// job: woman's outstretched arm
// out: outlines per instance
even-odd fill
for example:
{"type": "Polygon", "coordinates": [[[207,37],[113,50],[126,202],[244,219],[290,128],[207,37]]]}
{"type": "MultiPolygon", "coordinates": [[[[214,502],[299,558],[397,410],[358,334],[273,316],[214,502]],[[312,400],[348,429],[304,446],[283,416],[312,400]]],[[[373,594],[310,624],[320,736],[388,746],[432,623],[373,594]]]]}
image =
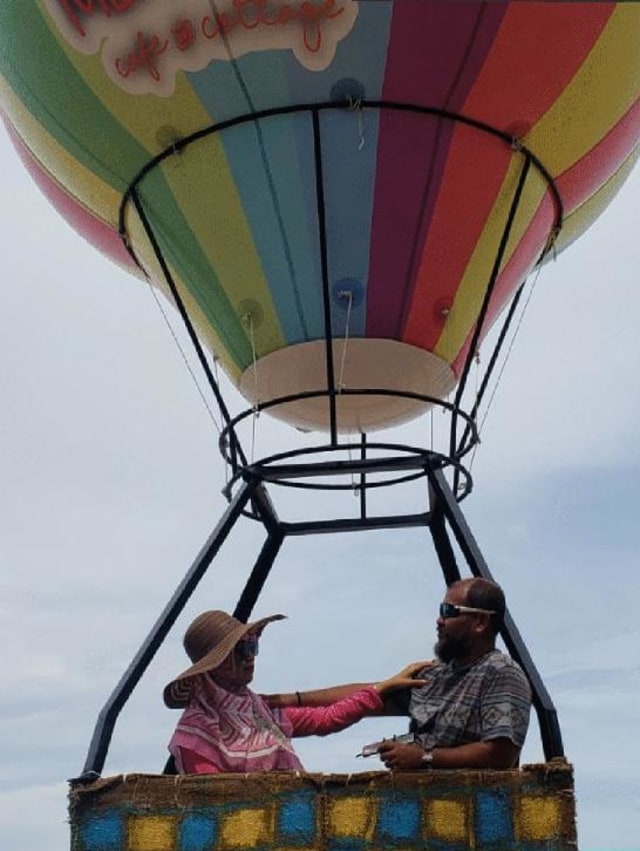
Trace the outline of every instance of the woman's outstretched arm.
{"type": "Polygon", "coordinates": [[[297,707],[301,706],[310,707],[327,706],[345,698],[373,684],[381,695],[400,689],[414,687],[422,685],[424,681],[415,679],[416,674],[431,664],[430,661],[412,662],[395,675],[378,683],[363,682],[338,685],[320,689],[287,693],[263,695],[268,704],[273,708],[297,707]]]}

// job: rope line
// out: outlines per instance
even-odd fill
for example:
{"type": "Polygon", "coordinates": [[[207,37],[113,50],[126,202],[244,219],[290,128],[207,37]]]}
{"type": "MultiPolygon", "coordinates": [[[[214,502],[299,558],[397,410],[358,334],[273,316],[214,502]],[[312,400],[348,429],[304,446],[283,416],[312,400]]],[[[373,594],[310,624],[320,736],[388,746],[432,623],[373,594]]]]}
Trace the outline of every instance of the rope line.
{"type": "Polygon", "coordinates": [[[539,265],[514,330],[513,335],[507,348],[503,362],[498,373],[495,385],[492,391],[483,417],[478,427],[478,434],[480,435],[485,423],[491,407],[507,363],[511,356],[511,353],[522,324],[524,317],[534,292],[541,270],[541,266],[539,265]]]}
{"type": "MultiPolygon", "coordinates": [[[[344,378],[344,374],[349,337],[350,323],[353,300],[353,293],[349,290],[342,290],[338,292],[338,298],[345,298],[348,300],[344,339],[337,388],[339,394],[345,389],[344,378]]],[[[355,474],[352,470],[351,477],[351,483],[353,490],[353,495],[359,497],[359,489],[355,474]]],[[[352,461],[351,445],[349,445],[348,452],[349,461],[352,461]]]]}
{"type": "Polygon", "coordinates": [[[362,151],[365,145],[364,128],[364,118],[361,98],[355,99],[350,95],[349,98],[349,109],[354,111],[356,114],[358,138],[359,140],[357,150],[362,151]]]}
{"type": "Polygon", "coordinates": [[[254,397],[252,421],[251,452],[251,463],[255,458],[256,426],[259,415],[259,381],[257,365],[257,359],[253,318],[252,314],[249,311],[243,318],[246,324],[248,325],[252,356],[252,369],[254,388],[254,397]]]}
{"type": "MultiPolygon", "coordinates": [[[[220,452],[223,458],[224,464],[225,486],[228,485],[231,475],[231,469],[227,454],[228,453],[220,452]]],[[[219,357],[214,353],[213,356],[213,371],[215,380],[217,385],[220,386],[219,363],[219,357]]]]}
{"type": "Polygon", "coordinates": [[[195,351],[197,357],[208,381],[219,408],[220,414],[226,425],[222,432],[221,440],[228,434],[230,452],[234,469],[238,466],[238,460],[242,465],[246,465],[246,457],[235,432],[231,428],[233,422],[219,388],[214,378],[211,368],[188,313],[183,299],[149,220],[138,192],[134,188],[131,192],[130,197],[161,270],[166,283],[173,297],[175,304],[195,351]]]}
{"type": "Polygon", "coordinates": [[[343,290],[338,293],[338,298],[346,298],[348,301],[346,322],[343,347],[338,381],[337,386],[340,393],[345,386],[343,380],[346,361],[346,357],[349,339],[350,322],[353,300],[353,293],[349,290],[343,290]]]}
{"type": "Polygon", "coordinates": [[[195,386],[205,408],[216,429],[218,437],[222,434],[222,425],[218,422],[193,369],[190,363],[164,308],[152,283],[149,277],[146,277],[148,287],[175,344],[182,360],[195,386]]]}

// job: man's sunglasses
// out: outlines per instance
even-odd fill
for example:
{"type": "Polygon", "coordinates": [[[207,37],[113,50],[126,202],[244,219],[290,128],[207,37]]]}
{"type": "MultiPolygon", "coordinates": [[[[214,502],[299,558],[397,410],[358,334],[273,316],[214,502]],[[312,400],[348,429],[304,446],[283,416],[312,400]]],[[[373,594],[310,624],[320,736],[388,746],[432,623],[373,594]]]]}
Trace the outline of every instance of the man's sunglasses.
{"type": "Polygon", "coordinates": [[[248,635],[237,642],[235,646],[235,650],[242,661],[247,661],[259,654],[259,635],[248,635]]]}
{"type": "Polygon", "coordinates": [[[470,613],[479,613],[494,614],[495,611],[461,605],[457,605],[450,603],[444,602],[440,604],[439,611],[440,617],[444,619],[455,618],[463,614],[470,613]]]}

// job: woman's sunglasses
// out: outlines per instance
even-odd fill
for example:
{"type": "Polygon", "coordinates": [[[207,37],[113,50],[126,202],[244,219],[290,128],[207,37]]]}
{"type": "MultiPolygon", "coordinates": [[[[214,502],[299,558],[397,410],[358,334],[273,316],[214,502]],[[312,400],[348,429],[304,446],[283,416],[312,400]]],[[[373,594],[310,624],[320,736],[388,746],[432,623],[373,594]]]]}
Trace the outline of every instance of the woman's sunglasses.
{"type": "Polygon", "coordinates": [[[248,635],[237,642],[235,646],[235,650],[242,661],[247,661],[259,654],[259,635],[248,635]]]}

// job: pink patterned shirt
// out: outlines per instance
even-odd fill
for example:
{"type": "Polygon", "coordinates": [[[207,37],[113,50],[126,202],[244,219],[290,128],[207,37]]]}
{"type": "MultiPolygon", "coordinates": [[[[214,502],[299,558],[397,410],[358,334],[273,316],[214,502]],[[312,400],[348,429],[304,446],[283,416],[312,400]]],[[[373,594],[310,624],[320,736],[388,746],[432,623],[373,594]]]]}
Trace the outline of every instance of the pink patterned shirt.
{"type": "Polygon", "coordinates": [[[191,701],[181,717],[169,745],[179,773],[257,772],[279,770],[304,770],[292,746],[291,738],[312,735],[325,735],[344,729],[367,715],[373,714],[384,706],[379,694],[373,686],[366,687],[341,700],[327,706],[272,709],[261,696],[246,688],[236,694],[219,687],[208,674],[195,678],[191,701]]]}

